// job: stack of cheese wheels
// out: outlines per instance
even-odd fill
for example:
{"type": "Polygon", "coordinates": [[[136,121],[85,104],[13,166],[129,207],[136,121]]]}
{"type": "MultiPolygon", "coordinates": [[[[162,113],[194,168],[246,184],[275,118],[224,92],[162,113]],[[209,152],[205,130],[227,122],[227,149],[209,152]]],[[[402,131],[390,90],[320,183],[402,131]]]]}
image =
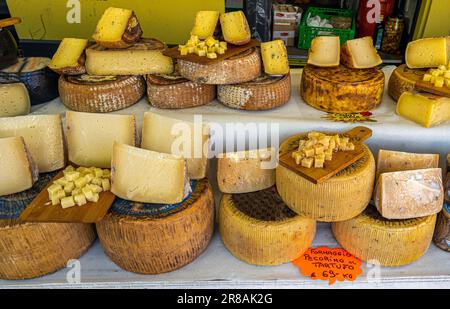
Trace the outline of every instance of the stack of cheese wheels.
{"type": "Polygon", "coordinates": [[[93,37],[97,43],[89,46],[87,39],[67,38],[63,39],[49,66],[53,70],[61,75],[59,82],[59,89],[61,100],[67,107],[75,111],[101,113],[116,111],[130,106],[138,102],[145,93],[145,81],[143,76],[149,74],[171,74],[173,70],[173,63],[171,58],[163,55],[165,44],[155,39],[142,38],[142,29],[133,11],[125,9],[111,7],[106,9],[98,23],[93,37]]]}
{"type": "MultiPolygon", "coordinates": [[[[69,260],[79,258],[90,246],[96,237],[94,228],[92,224],[64,223],[24,223],[19,218],[20,214],[53,177],[56,173],[50,173],[38,175],[38,169],[22,137],[6,137],[0,139],[0,154],[2,158],[0,165],[0,279],[24,279],[36,277],[51,273],[65,267],[69,260]]],[[[33,148],[33,155],[46,153],[33,148]]],[[[37,161],[42,165],[46,158],[41,158],[37,161]]],[[[36,129],[36,136],[39,137],[39,129],[36,129]]]]}
{"type": "Polygon", "coordinates": [[[260,265],[277,265],[289,262],[299,257],[313,241],[315,234],[315,220],[300,216],[291,211],[281,199],[275,187],[275,170],[271,159],[276,157],[272,149],[262,149],[256,150],[223,154],[218,160],[217,181],[220,189],[223,194],[220,205],[219,214],[219,229],[224,244],[231,253],[241,260],[251,264],[260,265]]]}
{"type": "Polygon", "coordinates": [[[446,179],[445,184],[445,199],[444,206],[440,214],[439,214],[434,236],[434,241],[437,246],[442,249],[450,252],[450,154],[448,154],[447,157],[446,179]]]}
{"type": "MultiPolygon", "coordinates": [[[[373,189],[375,174],[375,160],[369,148],[364,145],[364,156],[360,159],[323,183],[315,184],[291,170],[279,164],[276,170],[276,183],[279,194],[287,205],[294,211],[300,215],[324,222],[333,222],[345,220],[355,217],[363,211],[370,201],[373,189]]],[[[291,137],[284,141],[280,147],[280,155],[284,154],[298,147],[299,140],[307,134],[300,134],[291,137]]]]}

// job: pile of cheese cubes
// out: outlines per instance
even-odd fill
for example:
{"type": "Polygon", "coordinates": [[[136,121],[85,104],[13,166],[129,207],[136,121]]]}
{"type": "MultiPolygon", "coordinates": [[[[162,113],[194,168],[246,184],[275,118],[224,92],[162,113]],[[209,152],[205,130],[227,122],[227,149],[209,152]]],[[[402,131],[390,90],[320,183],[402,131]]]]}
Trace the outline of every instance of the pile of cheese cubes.
{"type": "Polygon", "coordinates": [[[333,157],[333,153],[339,151],[350,151],[355,149],[355,145],[349,141],[349,137],[341,137],[338,135],[328,135],[318,132],[309,132],[306,139],[300,139],[297,151],[292,152],[292,156],[297,164],[307,168],[324,168],[324,161],[331,161],[333,157]]]}
{"type": "Polygon", "coordinates": [[[443,65],[441,65],[437,68],[429,69],[425,75],[424,73],[423,80],[431,83],[436,87],[442,88],[444,85],[450,88],[450,61],[447,66],[443,65]]]}
{"type": "Polygon", "coordinates": [[[200,40],[198,36],[192,34],[190,38],[185,45],[179,45],[179,50],[181,55],[186,55],[194,53],[197,55],[202,57],[205,56],[208,58],[213,59],[217,58],[217,54],[224,54],[227,49],[227,42],[221,41],[215,39],[211,36],[204,40],[200,40]]]}
{"type": "Polygon", "coordinates": [[[88,202],[97,202],[99,199],[99,193],[103,191],[110,191],[110,172],[108,169],[104,169],[93,167],[88,168],[84,167],[79,167],[75,169],[73,166],[67,166],[63,172],[64,176],[54,181],[52,185],[47,189],[52,205],[56,205],[61,204],[62,208],[68,208],[76,205],[81,206],[88,202]]]}

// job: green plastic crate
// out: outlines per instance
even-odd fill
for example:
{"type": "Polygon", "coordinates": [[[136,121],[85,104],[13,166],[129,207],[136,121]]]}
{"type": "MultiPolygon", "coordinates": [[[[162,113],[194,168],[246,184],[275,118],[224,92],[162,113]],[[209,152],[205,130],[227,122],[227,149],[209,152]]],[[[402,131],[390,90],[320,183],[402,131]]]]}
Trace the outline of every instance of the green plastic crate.
{"type": "Polygon", "coordinates": [[[347,40],[354,39],[355,35],[356,24],[355,19],[355,14],[352,10],[340,9],[325,8],[309,7],[306,12],[303,16],[302,20],[299,26],[298,48],[305,49],[310,49],[312,39],[318,36],[339,36],[341,45],[343,45],[347,40]],[[321,27],[315,27],[307,26],[306,21],[309,16],[318,16],[329,19],[329,18],[334,16],[345,17],[352,17],[352,25],[350,29],[341,29],[321,27]]]}

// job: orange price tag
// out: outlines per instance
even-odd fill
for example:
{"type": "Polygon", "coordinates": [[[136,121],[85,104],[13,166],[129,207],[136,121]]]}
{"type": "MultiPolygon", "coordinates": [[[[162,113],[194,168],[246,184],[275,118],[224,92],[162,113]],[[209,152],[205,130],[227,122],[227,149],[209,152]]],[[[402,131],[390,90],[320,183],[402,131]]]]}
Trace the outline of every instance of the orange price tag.
{"type": "Polygon", "coordinates": [[[330,285],[335,283],[336,280],[341,281],[347,280],[350,281],[354,281],[362,272],[361,268],[362,262],[344,249],[338,248],[318,247],[320,248],[310,248],[299,258],[293,261],[293,264],[299,268],[301,273],[312,278],[314,280],[319,279],[329,281],[330,285]]]}

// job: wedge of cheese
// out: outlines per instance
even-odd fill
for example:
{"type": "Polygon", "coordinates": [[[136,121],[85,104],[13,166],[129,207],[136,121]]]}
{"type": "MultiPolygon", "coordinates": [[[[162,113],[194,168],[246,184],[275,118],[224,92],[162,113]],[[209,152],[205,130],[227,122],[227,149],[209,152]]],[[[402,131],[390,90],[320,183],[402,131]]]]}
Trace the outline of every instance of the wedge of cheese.
{"type": "Polygon", "coordinates": [[[442,209],[444,198],[444,194],[442,178],[442,169],[438,168],[433,168],[429,169],[424,169],[405,171],[385,173],[380,174],[375,190],[375,195],[374,199],[376,207],[382,216],[388,219],[407,219],[428,216],[438,213],[442,209]]]}
{"type": "Polygon", "coordinates": [[[68,38],[64,38],[61,42],[56,52],[53,56],[49,65],[49,68],[56,72],[60,74],[71,75],[75,75],[87,73],[84,65],[85,61],[85,54],[84,52],[86,48],[88,43],[88,39],[68,38]]]}
{"type": "Polygon", "coordinates": [[[97,25],[92,38],[100,45],[106,48],[125,48],[130,46],[141,38],[142,34],[142,30],[138,21],[133,11],[132,10],[110,7],[105,10],[97,25]]]}
{"type": "Polygon", "coordinates": [[[450,120],[450,98],[446,97],[442,97],[426,93],[418,93],[404,92],[400,97],[397,103],[396,113],[425,127],[432,127],[450,120]]]}
{"type": "Polygon", "coordinates": [[[337,36],[320,36],[313,39],[309,50],[308,59],[307,63],[310,64],[321,67],[334,67],[340,65],[340,38],[337,36]]]}
{"type": "Polygon", "coordinates": [[[193,29],[191,31],[191,35],[195,35],[200,39],[205,39],[213,36],[216,28],[220,13],[217,11],[198,11],[196,15],[193,29]]]}
{"type": "Polygon", "coordinates": [[[440,65],[447,65],[449,60],[447,57],[447,39],[444,37],[440,38],[425,38],[410,42],[407,46],[405,54],[405,60],[408,67],[412,69],[415,68],[426,68],[437,67],[440,65]]]}
{"type": "Polygon", "coordinates": [[[360,38],[346,41],[343,46],[341,52],[341,63],[349,68],[363,69],[372,68],[382,64],[382,60],[374,46],[372,38],[367,36],[367,37],[360,38]]]}
{"type": "Polygon", "coordinates": [[[8,118],[0,118],[0,138],[18,136],[22,136],[29,150],[41,173],[51,172],[65,167],[65,153],[61,117],[58,113],[51,115],[36,115],[20,116],[8,118]]]}
{"type": "Polygon", "coordinates": [[[112,156],[111,191],[116,195],[124,199],[137,202],[152,203],[172,204],[181,202],[186,195],[190,193],[190,187],[187,175],[186,161],[183,158],[163,153],[155,152],[118,143],[114,143],[112,156]]]}
{"type": "Polygon", "coordinates": [[[235,12],[223,13],[220,16],[221,29],[223,36],[226,42],[236,45],[245,45],[250,41],[251,37],[250,29],[247,21],[246,17],[242,11],[233,11],[235,12]]]}
{"type": "Polygon", "coordinates": [[[13,83],[11,84],[0,84],[0,117],[9,117],[30,114],[31,104],[30,99],[28,91],[26,87],[23,83],[13,83]]]}
{"type": "Polygon", "coordinates": [[[32,187],[33,185],[38,179],[39,174],[38,169],[33,160],[22,137],[9,137],[5,138],[0,138],[0,196],[7,195],[24,191],[32,187]]]}
{"type": "Polygon", "coordinates": [[[261,43],[261,51],[264,69],[265,73],[269,75],[283,75],[288,74],[290,69],[289,64],[286,47],[282,40],[275,40],[273,41],[261,43]]]}
{"type": "Polygon", "coordinates": [[[136,143],[136,121],[134,115],[101,114],[93,113],[87,113],[68,111],[66,114],[67,134],[68,152],[69,161],[77,165],[84,166],[93,166],[101,168],[110,168],[111,164],[112,146],[115,141],[121,143],[134,146],[136,143]]]}
{"type": "Polygon", "coordinates": [[[209,127],[202,123],[195,123],[187,122],[159,115],[155,113],[148,112],[144,114],[141,147],[149,150],[181,156],[186,159],[188,171],[188,175],[190,179],[200,179],[206,177],[209,146],[209,127]]]}

